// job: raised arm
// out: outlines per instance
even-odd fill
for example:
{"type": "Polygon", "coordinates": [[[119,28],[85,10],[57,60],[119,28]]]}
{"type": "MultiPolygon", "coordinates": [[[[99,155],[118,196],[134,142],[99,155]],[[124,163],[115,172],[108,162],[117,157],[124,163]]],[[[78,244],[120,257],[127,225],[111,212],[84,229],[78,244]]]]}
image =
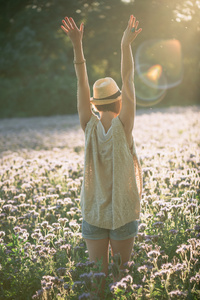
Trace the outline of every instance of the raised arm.
{"type": "Polygon", "coordinates": [[[92,112],[91,113],[90,96],[90,91],[87,72],[86,63],[84,56],[82,43],[84,26],[82,22],[79,29],[73,19],[66,17],[65,20],[62,20],[63,25],[61,27],[64,32],[68,35],[72,43],[74,52],[74,63],[77,79],[77,105],[80,122],[82,129],[85,130],[86,125],[90,119],[92,112]]]}
{"type": "Polygon", "coordinates": [[[134,123],[136,103],[135,93],[134,80],[134,62],[133,58],[131,45],[137,36],[142,30],[141,27],[138,31],[137,29],[139,22],[135,20],[135,16],[131,15],[126,29],[124,32],[121,42],[121,67],[122,89],[122,108],[119,117],[124,127],[126,134],[128,135],[132,134],[132,131],[134,123]]]}

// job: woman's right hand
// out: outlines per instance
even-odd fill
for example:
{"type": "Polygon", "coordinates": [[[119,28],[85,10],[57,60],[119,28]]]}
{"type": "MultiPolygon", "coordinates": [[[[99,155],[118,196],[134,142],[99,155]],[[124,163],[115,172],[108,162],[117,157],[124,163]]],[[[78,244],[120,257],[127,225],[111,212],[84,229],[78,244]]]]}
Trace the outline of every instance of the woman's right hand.
{"type": "Polygon", "coordinates": [[[80,30],[77,26],[73,18],[64,17],[66,18],[63,20],[62,21],[63,25],[61,25],[62,30],[68,35],[71,41],[74,46],[77,44],[82,42],[83,34],[84,25],[85,24],[81,23],[80,28],[80,30]]]}
{"type": "Polygon", "coordinates": [[[134,41],[137,36],[142,30],[142,28],[141,28],[137,30],[137,29],[139,22],[140,21],[136,21],[135,17],[132,15],[131,14],[129,21],[128,20],[128,25],[125,31],[124,32],[121,42],[121,45],[129,45],[134,41]]]}

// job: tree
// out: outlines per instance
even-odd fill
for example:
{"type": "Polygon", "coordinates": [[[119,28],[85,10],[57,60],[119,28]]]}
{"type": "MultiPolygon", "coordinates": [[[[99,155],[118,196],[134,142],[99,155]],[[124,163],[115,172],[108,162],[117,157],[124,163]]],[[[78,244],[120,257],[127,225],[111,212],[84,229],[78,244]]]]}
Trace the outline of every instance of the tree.
{"type": "Polygon", "coordinates": [[[118,0],[76,0],[14,0],[0,0],[0,69],[1,73],[0,78],[1,93],[0,100],[0,116],[4,117],[76,113],[76,79],[72,61],[73,55],[71,44],[60,28],[62,18],[66,15],[74,17],[78,23],[85,21],[84,46],[91,86],[98,77],[113,76],[120,85],[120,43],[122,34],[130,14],[135,14],[140,22],[143,32],[134,45],[134,54],[142,42],[151,39],[167,39],[176,38],[182,43],[184,74],[182,84],[169,91],[160,105],[185,104],[198,103],[198,81],[199,71],[198,67],[200,48],[198,41],[199,32],[200,8],[199,1],[194,0],[188,1],[182,1],[138,0],[126,2],[118,0]]]}

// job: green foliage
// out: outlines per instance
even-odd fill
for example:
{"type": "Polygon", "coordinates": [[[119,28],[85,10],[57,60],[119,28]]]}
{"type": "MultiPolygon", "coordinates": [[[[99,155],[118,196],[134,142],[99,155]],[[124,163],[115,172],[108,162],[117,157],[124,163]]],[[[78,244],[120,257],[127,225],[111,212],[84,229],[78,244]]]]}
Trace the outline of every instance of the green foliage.
{"type": "Polygon", "coordinates": [[[5,253],[5,246],[2,244],[0,244],[0,260],[1,268],[0,272],[1,276],[0,290],[3,291],[3,295],[4,299],[14,299],[12,298],[20,299],[24,299],[34,292],[34,286],[39,288],[40,284],[40,277],[44,271],[35,264],[30,258],[26,256],[23,248],[25,244],[24,240],[20,240],[18,235],[12,234],[10,241],[7,245],[7,250],[5,253]]]}
{"type": "Polygon", "coordinates": [[[91,86],[95,80],[103,76],[113,76],[120,86],[120,41],[130,13],[136,14],[143,29],[142,35],[134,42],[134,52],[143,41],[154,38],[164,39],[173,38],[180,40],[184,57],[183,61],[184,75],[182,84],[168,91],[167,95],[158,106],[167,105],[182,105],[198,103],[198,87],[199,69],[197,68],[199,60],[199,44],[196,37],[198,32],[199,16],[200,9],[194,0],[189,2],[181,0],[164,4],[159,1],[141,1],[137,0],[126,3],[119,0],[79,1],[51,0],[47,1],[43,0],[28,1],[20,0],[0,0],[0,7],[1,12],[0,21],[0,105],[0,117],[29,116],[41,115],[70,114],[76,112],[76,79],[73,67],[73,52],[69,41],[60,28],[62,18],[66,15],[74,17],[77,22],[85,21],[84,46],[91,86]],[[188,8],[190,19],[184,18],[185,14],[184,8],[188,8]],[[178,20],[177,13],[182,13],[182,19],[178,20]]]}

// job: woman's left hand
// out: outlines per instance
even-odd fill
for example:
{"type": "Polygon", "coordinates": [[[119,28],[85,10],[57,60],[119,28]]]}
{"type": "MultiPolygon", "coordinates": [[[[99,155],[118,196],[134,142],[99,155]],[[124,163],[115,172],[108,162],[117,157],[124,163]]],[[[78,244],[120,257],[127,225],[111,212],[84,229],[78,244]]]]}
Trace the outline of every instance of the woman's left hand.
{"type": "Polygon", "coordinates": [[[73,45],[77,45],[75,44],[82,42],[83,34],[84,25],[82,22],[79,29],[73,19],[73,18],[64,17],[66,18],[63,20],[62,21],[63,25],[61,25],[62,30],[68,35],[73,45]]]}
{"type": "Polygon", "coordinates": [[[124,32],[121,42],[121,45],[129,45],[134,41],[137,36],[142,30],[142,28],[141,28],[137,30],[137,29],[139,22],[140,21],[136,21],[135,17],[132,15],[131,15],[129,20],[128,25],[125,31],[124,32]]]}

